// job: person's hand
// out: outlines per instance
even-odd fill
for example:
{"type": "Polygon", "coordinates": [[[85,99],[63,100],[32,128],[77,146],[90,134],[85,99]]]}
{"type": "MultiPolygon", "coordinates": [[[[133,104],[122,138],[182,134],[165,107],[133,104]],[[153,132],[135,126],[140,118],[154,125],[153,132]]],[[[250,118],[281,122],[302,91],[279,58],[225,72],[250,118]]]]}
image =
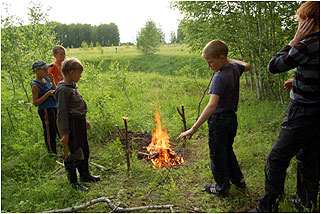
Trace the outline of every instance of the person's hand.
{"type": "Polygon", "coordinates": [[[189,138],[190,140],[193,135],[197,130],[193,128],[190,129],[184,132],[179,135],[178,139],[180,139],[184,137],[189,136],[188,140],[189,138]]]}
{"type": "Polygon", "coordinates": [[[303,39],[308,35],[312,33],[310,32],[314,29],[315,25],[315,21],[312,19],[307,19],[305,20],[300,22],[300,23],[297,30],[295,35],[293,39],[289,44],[291,46],[295,45],[297,43],[303,39]]]}
{"type": "Polygon", "coordinates": [[[67,145],[69,140],[69,134],[64,134],[66,135],[63,135],[61,139],[60,138],[60,142],[64,145],[67,145]]]}
{"type": "Polygon", "coordinates": [[[54,90],[47,90],[49,91],[45,93],[49,93],[48,97],[51,96],[55,95],[53,93],[56,91],[54,90]]]}
{"type": "Polygon", "coordinates": [[[86,122],[86,130],[89,130],[91,127],[90,123],[87,121],[86,122]]]}
{"type": "Polygon", "coordinates": [[[54,80],[53,74],[51,73],[48,74],[48,75],[50,82],[53,82],[54,80]]]}
{"type": "Polygon", "coordinates": [[[287,80],[284,84],[284,89],[288,90],[292,90],[292,85],[293,79],[291,79],[287,80]]]}

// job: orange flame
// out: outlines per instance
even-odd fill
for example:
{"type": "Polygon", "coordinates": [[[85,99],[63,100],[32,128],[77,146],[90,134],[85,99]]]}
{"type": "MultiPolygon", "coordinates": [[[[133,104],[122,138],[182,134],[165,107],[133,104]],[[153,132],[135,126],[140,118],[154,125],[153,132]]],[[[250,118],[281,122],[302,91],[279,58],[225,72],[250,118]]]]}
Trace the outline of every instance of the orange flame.
{"type": "Polygon", "coordinates": [[[163,129],[161,125],[161,118],[160,116],[156,111],[155,116],[155,120],[157,123],[155,132],[152,132],[152,140],[150,144],[147,148],[147,150],[150,154],[155,156],[156,157],[151,159],[151,160],[153,164],[153,168],[163,168],[165,169],[170,166],[174,166],[175,165],[184,163],[184,161],[183,157],[179,157],[170,147],[170,139],[166,130],[163,129]]]}

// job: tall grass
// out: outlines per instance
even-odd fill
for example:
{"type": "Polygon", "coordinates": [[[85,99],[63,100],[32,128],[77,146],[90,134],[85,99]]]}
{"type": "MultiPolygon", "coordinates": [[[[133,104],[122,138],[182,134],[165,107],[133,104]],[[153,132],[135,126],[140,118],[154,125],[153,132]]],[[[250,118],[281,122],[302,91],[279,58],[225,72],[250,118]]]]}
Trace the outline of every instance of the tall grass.
{"type": "MultiPolygon", "coordinates": [[[[6,110],[2,109],[1,187],[2,191],[1,212],[38,212],[80,205],[94,198],[103,197],[117,198],[130,207],[147,205],[176,204],[175,212],[242,212],[254,207],[258,199],[264,193],[264,163],[268,153],[276,139],[286,106],[272,100],[257,100],[254,93],[242,81],[241,88],[239,109],[237,113],[239,125],[234,148],[250,192],[249,197],[232,187],[229,196],[223,199],[201,192],[204,184],[214,182],[209,167],[209,155],[207,141],[207,124],[202,125],[197,133],[180,152],[187,162],[170,170],[153,169],[148,161],[138,159],[135,150],[131,158],[132,169],[129,176],[127,175],[126,162],[123,146],[119,139],[106,140],[109,135],[123,126],[122,116],[129,116],[129,130],[150,132],[155,129],[154,114],[158,108],[164,126],[169,132],[173,146],[177,149],[183,143],[176,139],[183,127],[175,106],[184,105],[188,128],[195,122],[199,100],[209,80],[211,73],[204,63],[198,65],[198,69],[204,72],[200,75],[194,72],[193,62],[198,61],[199,56],[182,52],[180,47],[163,47],[163,51],[156,56],[143,57],[131,48],[117,49],[104,50],[103,54],[98,52],[92,54],[78,50],[68,50],[66,55],[80,58],[84,62],[85,70],[79,84],[79,91],[87,102],[89,111],[86,118],[91,122],[92,128],[88,133],[92,161],[105,166],[108,170],[102,171],[90,166],[92,173],[101,175],[101,182],[93,184],[84,184],[91,189],[88,193],[77,192],[71,188],[64,173],[50,174],[60,166],[55,163],[56,159],[63,161],[58,157],[54,158],[47,154],[43,141],[41,122],[37,114],[32,120],[22,103],[15,115],[11,115],[12,123],[6,110]],[[143,70],[135,70],[131,67],[132,60],[143,70]],[[173,57],[178,60],[179,64],[165,60],[173,57]],[[151,66],[145,70],[146,65],[151,66]]],[[[292,160],[286,182],[286,198],[295,198],[295,164],[292,160]]],[[[109,212],[105,204],[98,204],[85,210],[85,212],[109,212]]],[[[6,82],[2,80],[2,104],[9,98],[9,88],[6,82]]],[[[281,211],[288,212],[296,211],[285,199],[281,206],[281,211]]],[[[209,95],[203,101],[201,109],[208,103],[209,95]]]]}

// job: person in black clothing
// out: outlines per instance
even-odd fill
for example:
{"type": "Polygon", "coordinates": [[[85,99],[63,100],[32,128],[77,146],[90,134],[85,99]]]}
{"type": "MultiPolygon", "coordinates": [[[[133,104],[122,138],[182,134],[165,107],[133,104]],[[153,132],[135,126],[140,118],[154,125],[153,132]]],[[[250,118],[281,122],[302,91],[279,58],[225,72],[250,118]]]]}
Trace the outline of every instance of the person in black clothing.
{"type": "Polygon", "coordinates": [[[246,184],[233,149],[234,139],[236,135],[238,125],[236,112],[238,107],[239,95],[239,88],[240,76],[245,72],[250,70],[251,66],[245,62],[228,58],[228,48],[226,44],[219,40],[212,40],[203,48],[202,56],[212,70],[217,73],[213,78],[209,92],[211,95],[209,102],[203,111],[201,115],[192,128],[180,134],[179,139],[187,136],[192,137],[199,127],[207,120],[208,124],[210,161],[211,170],[216,184],[206,184],[204,190],[210,194],[214,194],[221,197],[225,197],[228,193],[230,188],[230,182],[242,191],[246,191],[246,184]]]}
{"type": "Polygon", "coordinates": [[[82,191],[88,191],[88,189],[78,183],[77,178],[76,169],[78,169],[80,176],[80,180],[84,182],[97,182],[100,180],[99,176],[94,176],[89,173],[88,165],[89,153],[89,147],[87,137],[87,130],[91,127],[89,122],[86,120],[87,106],[85,101],[77,89],[78,88],[76,83],[80,80],[83,70],[83,66],[80,61],[74,58],[70,58],[65,60],[62,65],[62,72],[64,76],[64,80],[58,83],[55,95],[58,106],[58,121],[61,132],[61,142],[70,149],[70,156],[66,157],[64,162],[70,183],[74,189],[82,191]]]}
{"type": "Polygon", "coordinates": [[[278,206],[277,199],[283,194],[286,171],[291,159],[296,155],[297,163],[297,190],[298,198],[292,201],[297,208],[305,208],[311,211],[317,211],[317,198],[319,189],[320,171],[320,65],[320,43],[319,20],[319,8],[320,2],[306,2],[297,10],[297,19],[299,26],[293,40],[273,57],[269,64],[268,68],[271,73],[279,73],[288,71],[296,67],[294,74],[294,78],[287,81],[284,86],[287,89],[291,89],[290,96],[290,103],[286,111],[284,120],[283,120],[278,138],[267,158],[265,168],[265,193],[259,200],[258,207],[249,212],[278,212],[278,206]]]}

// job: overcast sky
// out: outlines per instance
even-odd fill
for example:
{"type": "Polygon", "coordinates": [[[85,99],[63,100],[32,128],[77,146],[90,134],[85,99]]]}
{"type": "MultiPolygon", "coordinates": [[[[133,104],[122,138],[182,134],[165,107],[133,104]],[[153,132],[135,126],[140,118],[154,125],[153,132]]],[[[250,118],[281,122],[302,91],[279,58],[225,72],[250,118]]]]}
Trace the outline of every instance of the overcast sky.
{"type": "MultiPolygon", "coordinates": [[[[176,32],[180,20],[183,17],[177,9],[174,10],[170,8],[170,0],[85,0],[33,0],[34,3],[41,3],[43,10],[51,8],[48,14],[50,21],[56,21],[64,24],[79,23],[95,25],[114,23],[118,26],[120,34],[120,42],[134,42],[138,31],[144,26],[148,19],[152,20],[162,29],[165,34],[166,41],[169,42],[171,30],[176,32]]],[[[28,18],[27,14],[29,9],[26,9],[32,5],[29,0],[1,0],[1,17],[7,16],[2,3],[7,3],[10,5],[9,10],[9,14],[18,16],[27,23],[28,18]]]]}

